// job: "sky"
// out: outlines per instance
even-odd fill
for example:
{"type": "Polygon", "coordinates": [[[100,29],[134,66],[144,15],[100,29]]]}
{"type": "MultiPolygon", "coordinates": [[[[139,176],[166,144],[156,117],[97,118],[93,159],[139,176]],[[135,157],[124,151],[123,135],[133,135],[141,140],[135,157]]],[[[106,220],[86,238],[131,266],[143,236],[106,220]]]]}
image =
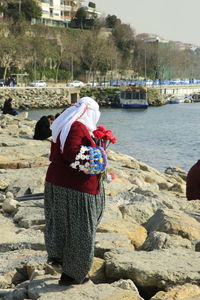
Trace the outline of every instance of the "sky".
{"type": "Polygon", "coordinates": [[[96,5],[96,9],[103,13],[106,17],[108,14],[117,16],[123,23],[130,24],[132,28],[136,31],[136,34],[145,33],[151,33],[156,34],[167,40],[180,41],[186,43],[190,43],[200,45],[200,0],[92,0],[96,5]]]}

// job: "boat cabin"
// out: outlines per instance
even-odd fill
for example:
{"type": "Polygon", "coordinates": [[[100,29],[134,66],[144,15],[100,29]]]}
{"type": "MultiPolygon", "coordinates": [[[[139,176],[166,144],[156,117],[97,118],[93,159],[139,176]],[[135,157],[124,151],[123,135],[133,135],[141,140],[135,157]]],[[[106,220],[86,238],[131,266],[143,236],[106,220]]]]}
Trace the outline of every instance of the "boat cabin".
{"type": "Polygon", "coordinates": [[[147,89],[143,87],[128,87],[120,92],[120,103],[123,108],[146,108],[148,107],[147,96],[147,89]]]}

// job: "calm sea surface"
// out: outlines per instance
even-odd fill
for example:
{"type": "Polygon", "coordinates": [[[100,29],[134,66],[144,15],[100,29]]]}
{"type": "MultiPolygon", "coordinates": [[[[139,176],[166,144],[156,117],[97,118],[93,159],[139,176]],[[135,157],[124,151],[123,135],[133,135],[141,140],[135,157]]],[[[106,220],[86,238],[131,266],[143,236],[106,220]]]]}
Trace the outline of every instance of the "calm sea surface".
{"type": "MultiPolygon", "coordinates": [[[[117,139],[117,143],[109,147],[112,149],[130,155],[162,171],[169,166],[174,166],[182,168],[188,171],[189,169],[200,157],[200,103],[187,103],[183,104],[174,104],[157,107],[150,107],[146,110],[142,110],[113,108],[105,108],[101,109],[101,117],[98,125],[104,125],[107,129],[111,129],[114,133],[117,139]]],[[[43,115],[54,114],[61,111],[63,109],[51,109],[43,110],[33,110],[29,111],[29,118],[37,120],[43,115]]]]}

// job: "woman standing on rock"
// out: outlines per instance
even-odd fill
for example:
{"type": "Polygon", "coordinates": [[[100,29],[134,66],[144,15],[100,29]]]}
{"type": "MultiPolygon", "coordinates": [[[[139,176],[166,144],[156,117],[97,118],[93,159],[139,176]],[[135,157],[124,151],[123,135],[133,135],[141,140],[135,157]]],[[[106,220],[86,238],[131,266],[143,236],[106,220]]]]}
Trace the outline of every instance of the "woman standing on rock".
{"type": "Polygon", "coordinates": [[[80,99],[77,103],[64,111],[52,124],[52,141],[50,159],[51,163],[47,171],[45,187],[45,217],[46,221],[45,242],[48,255],[48,261],[54,263],[60,263],[62,266],[62,274],[58,284],[66,285],[83,283],[90,268],[93,260],[96,229],[103,213],[105,202],[105,196],[103,187],[100,183],[100,175],[103,169],[102,164],[102,157],[92,137],[92,132],[96,129],[96,125],[100,117],[99,106],[92,98],[86,97],[80,99]],[[94,169],[94,165],[91,159],[91,155],[97,157],[95,164],[99,168],[94,169]]]}

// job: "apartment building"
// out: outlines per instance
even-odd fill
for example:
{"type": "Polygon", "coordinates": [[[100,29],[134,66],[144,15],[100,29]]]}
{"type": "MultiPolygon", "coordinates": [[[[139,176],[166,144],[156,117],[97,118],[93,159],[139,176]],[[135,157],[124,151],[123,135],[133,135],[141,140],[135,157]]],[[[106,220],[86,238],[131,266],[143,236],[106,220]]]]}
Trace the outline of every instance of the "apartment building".
{"type": "MultiPolygon", "coordinates": [[[[68,23],[69,23],[76,13],[76,12],[82,5],[83,0],[35,0],[41,7],[42,11],[42,15],[41,20],[42,23],[49,26],[53,26],[68,27],[68,23]]],[[[36,19],[32,20],[32,24],[33,24],[37,21],[35,20],[36,19]]]]}

